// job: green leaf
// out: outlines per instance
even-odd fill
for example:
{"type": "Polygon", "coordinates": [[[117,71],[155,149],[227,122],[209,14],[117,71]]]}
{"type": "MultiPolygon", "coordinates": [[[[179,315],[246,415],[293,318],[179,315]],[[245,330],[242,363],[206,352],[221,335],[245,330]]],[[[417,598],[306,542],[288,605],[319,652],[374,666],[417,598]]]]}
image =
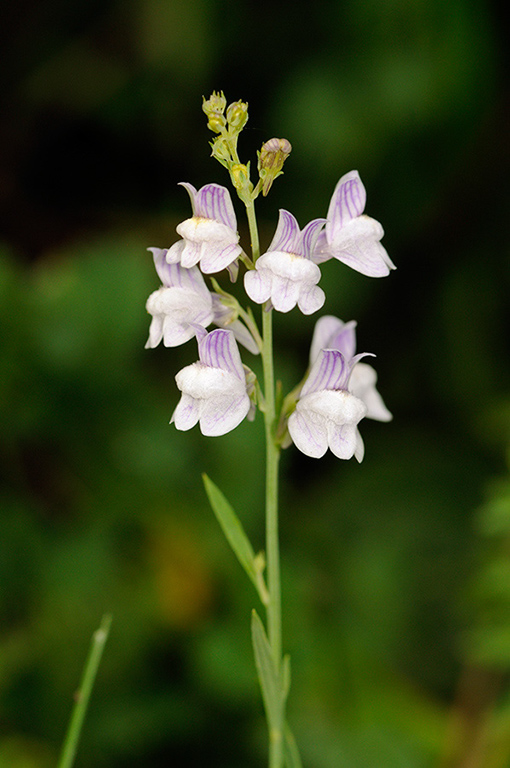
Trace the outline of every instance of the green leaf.
{"type": "Polygon", "coordinates": [[[273,656],[262,622],[254,609],[252,615],[252,638],[256,665],[270,732],[281,733],[281,725],[283,706],[283,697],[279,677],[277,673],[273,656]]]}
{"type": "Polygon", "coordinates": [[[286,723],[284,731],[284,735],[285,739],[284,744],[284,755],[287,768],[302,768],[302,764],[295,739],[288,725],[286,723]]]}
{"type": "Polygon", "coordinates": [[[237,558],[254,585],[262,602],[267,605],[268,595],[261,570],[265,561],[260,555],[256,557],[246,534],[235,512],[222,493],[206,474],[203,474],[203,481],[210,504],[221,527],[237,558]]]}
{"type": "Polygon", "coordinates": [[[282,663],[282,676],[281,680],[283,700],[285,701],[287,699],[290,688],[291,682],[291,674],[290,657],[287,653],[283,658],[282,663]]]}

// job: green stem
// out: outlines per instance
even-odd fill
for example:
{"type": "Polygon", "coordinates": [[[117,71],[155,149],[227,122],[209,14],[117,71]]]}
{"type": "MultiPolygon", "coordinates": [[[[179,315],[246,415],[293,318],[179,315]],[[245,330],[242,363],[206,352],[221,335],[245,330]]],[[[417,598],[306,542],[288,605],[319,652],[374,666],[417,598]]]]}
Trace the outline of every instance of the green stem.
{"type": "MultiPolygon", "coordinates": [[[[272,332],[272,309],[264,308],[262,314],[262,358],[264,382],[264,394],[265,404],[264,411],[266,446],[266,541],[267,581],[269,596],[267,607],[267,616],[268,638],[277,675],[280,676],[282,648],[281,592],[278,523],[278,475],[280,448],[275,441],[275,389],[272,332]]],[[[282,702],[279,722],[272,725],[269,736],[269,768],[283,768],[283,745],[284,707],[282,702]]],[[[254,203],[246,206],[251,240],[253,264],[260,257],[260,250],[254,203]]]]}
{"type": "Polygon", "coordinates": [[[112,618],[106,614],[102,619],[100,627],[94,634],[79,689],[76,696],[71,718],[59,761],[58,768],[70,768],[73,764],[83,723],[94,681],[108,635],[112,618]]]}
{"type": "Polygon", "coordinates": [[[251,241],[252,259],[254,265],[260,255],[260,251],[258,231],[256,220],[254,203],[252,200],[251,204],[246,206],[249,228],[251,241]]]}
{"type": "MultiPolygon", "coordinates": [[[[269,602],[267,606],[268,639],[270,644],[277,676],[280,675],[282,649],[281,596],[278,524],[278,473],[280,449],[276,444],[274,439],[275,417],[275,395],[272,342],[272,309],[263,311],[263,344],[262,357],[264,373],[266,453],[266,549],[269,602]]],[[[270,754],[269,761],[270,768],[281,768],[283,761],[283,728],[284,718],[283,705],[278,726],[270,732],[269,749],[270,754]]]]}

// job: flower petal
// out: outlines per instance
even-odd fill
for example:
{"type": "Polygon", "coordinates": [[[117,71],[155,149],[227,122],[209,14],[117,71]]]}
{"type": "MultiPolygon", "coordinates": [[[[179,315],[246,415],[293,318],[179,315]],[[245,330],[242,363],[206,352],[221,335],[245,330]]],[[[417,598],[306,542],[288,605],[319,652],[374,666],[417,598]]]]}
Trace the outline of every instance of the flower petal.
{"type": "Polygon", "coordinates": [[[329,447],[334,455],[338,458],[348,460],[354,455],[358,445],[358,439],[359,431],[355,424],[346,424],[339,427],[332,422],[328,422],[328,441],[329,447]]]}
{"type": "Polygon", "coordinates": [[[184,240],[181,239],[175,243],[167,250],[166,255],[166,261],[170,264],[176,263],[180,263],[185,244],[184,240]]]}
{"type": "Polygon", "coordinates": [[[206,436],[219,436],[228,433],[237,427],[244,419],[247,416],[250,409],[250,400],[245,390],[239,393],[236,398],[230,393],[206,400],[202,404],[200,416],[200,431],[206,436]]]}
{"type": "Polygon", "coordinates": [[[314,285],[302,288],[298,300],[298,308],[306,315],[310,315],[322,308],[325,302],[326,297],[324,292],[319,286],[314,285]]]}
{"type": "Polygon", "coordinates": [[[322,349],[336,349],[342,352],[346,360],[350,359],[354,356],[356,347],[356,340],[355,333],[356,321],[351,321],[345,323],[335,316],[326,315],[318,319],[316,323],[313,334],[310,352],[310,364],[311,366],[322,349]]]}
{"type": "Polygon", "coordinates": [[[324,390],[345,390],[347,385],[348,378],[350,371],[348,366],[341,352],[337,350],[321,350],[318,355],[303,386],[300,396],[301,399],[307,395],[324,390]]]}
{"type": "Polygon", "coordinates": [[[256,303],[261,304],[267,301],[271,297],[272,277],[268,270],[249,270],[244,277],[244,284],[246,292],[249,298],[256,303]]]}
{"type": "Polygon", "coordinates": [[[321,420],[314,420],[300,411],[299,402],[296,409],[290,416],[288,422],[288,427],[289,433],[294,443],[299,450],[306,455],[313,458],[321,458],[326,452],[328,448],[327,433],[327,428],[325,423],[321,420]]]}
{"type": "Polygon", "coordinates": [[[244,369],[242,363],[239,351],[233,332],[228,330],[220,329],[216,329],[206,335],[203,339],[199,341],[199,357],[201,362],[206,366],[231,373],[244,383],[245,379],[244,369]]]}
{"type": "Polygon", "coordinates": [[[357,171],[355,170],[344,175],[337,184],[333,193],[328,211],[328,239],[330,243],[337,236],[339,231],[351,220],[361,215],[365,207],[366,201],[366,191],[357,171]]]}
{"type": "Polygon", "coordinates": [[[186,393],[182,393],[181,398],[171,417],[170,423],[174,423],[176,428],[179,430],[184,431],[188,430],[195,426],[199,419],[199,401],[186,393]]]}
{"type": "Polygon", "coordinates": [[[320,232],[315,243],[315,246],[311,257],[314,263],[320,264],[333,258],[327,238],[326,231],[324,228],[320,232]]]}
{"type": "Polygon", "coordinates": [[[231,198],[228,189],[218,184],[213,183],[203,186],[197,193],[195,199],[195,215],[199,217],[213,219],[224,224],[227,227],[235,232],[237,228],[236,216],[231,198]]]}
{"type": "Polygon", "coordinates": [[[300,239],[300,230],[296,219],[291,213],[284,209],[280,209],[278,223],[276,231],[267,252],[278,251],[283,251],[289,253],[297,253],[300,239]]]}
{"type": "Polygon", "coordinates": [[[242,249],[236,242],[215,250],[211,248],[205,250],[200,262],[200,266],[204,274],[211,274],[222,271],[224,269],[230,267],[242,252],[242,249]]]}
{"type": "Polygon", "coordinates": [[[349,382],[349,390],[354,395],[364,401],[367,407],[367,418],[371,418],[378,421],[387,422],[392,419],[392,415],[385,405],[380,394],[376,389],[377,375],[375,370],[370,365],[363,363],[358,363],[353,368],[349,382]]]}
{"type": "Polygon", "coordinates": [[[306,225],[301,234],[301,242],[299,248],[298,253],[308,259],[311,259],[314,252],[319,235],[323,227],[327,220],[322,218],[314,219],[306,225]]]}
{"type": "Polygon", "coordinates": [[[189,195],[192,207],[193,215],[196,215],[196,207],[195,202],[197,191],[195,187],[191,184],[187,182],[180,182],[179,185],[185,188],[189,195]]]}
{"type": "Polygon", "coordinates": [[[333,256],[357,271],[368,276],[375,277],[387,276],[390,270],[395,268],[385,249],[379,241],[383,236],[384,232],[379,222],[367,216],[361,216],[349,222],[333,236],[328,232],[329,247],[333,256]]]}

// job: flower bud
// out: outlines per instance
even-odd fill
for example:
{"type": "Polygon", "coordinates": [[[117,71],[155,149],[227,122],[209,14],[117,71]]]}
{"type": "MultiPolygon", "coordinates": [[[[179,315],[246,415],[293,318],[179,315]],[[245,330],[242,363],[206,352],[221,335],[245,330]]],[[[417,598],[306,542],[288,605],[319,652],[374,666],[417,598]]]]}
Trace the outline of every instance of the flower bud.
{"type": "Polygon", "coordinates": [[[223,114],[225,110],[226,106],[226,99],[224,96],[223,92],[219,93],[214,91],[209,99],[207,101],[203,96],[203,103],[202,108],[206,115],[213,113],[223,114]]]}
{"type": "Polygon", "coordinates": [[[202,109],[208,118],[208,128],[215,133],[221,133],[226,127],[226,122],[223,114],[226,107],[226,100],[222,92],[219,94],[214,91],[209,100],[203,99],[202,109]]]}
{"type": "Polygon", "coordinates": [[[226,113],[226,117],[230,127],[240,132],[248,120],[248,104],[241,101],[239,101],[229,105],[226,113]]]}
{"type": "Polygon", "coordinates": [[[267,195],[275,178],[281,174],[284,163],[293,148],[287,139],[280,139],[274,138],[264,143],[258,155],[258,167],[260,180],[262,181],[262,192],[265,197],[267,195]]]}
{"type": "Polygon", "coordinates": [[[246,186],[249,181],[249,172],[247,166],[242,164],[234,164],[231,169],[231,176],[233,184],[236,189],[241,189],[246,186]]]}

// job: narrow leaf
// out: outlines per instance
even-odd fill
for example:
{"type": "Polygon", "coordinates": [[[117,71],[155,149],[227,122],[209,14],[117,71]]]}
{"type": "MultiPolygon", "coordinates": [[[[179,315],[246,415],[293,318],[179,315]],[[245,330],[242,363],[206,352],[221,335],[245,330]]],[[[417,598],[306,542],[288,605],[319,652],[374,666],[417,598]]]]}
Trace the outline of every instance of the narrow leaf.
{"type": "Polygon", "coordinates": [[[291,674],[290,657],[287,653],[283,658],[282,662],[281,685],[283,700],[286,701],[289,693],[291,682],[291,674]]]}
{"type": "Polygon", "coordinates": [[[217,519],[229,543],[245,571],[253,583],[262,601],[266,603],[267,593],[262,575],[256,561],[254,551],[242,526],[235,512],[222,493],[206,474],[203,474],[203,481],[209,501],[217,519]]]}
{"type": "Polygon", "coordinates": [[[302,764],[295,739],[288,725],[286,723],[284,731],[285,740],[284,743],[284,753],[286,768],[302,768],[302,764]]]}
{"type": "Polygon", "coordinates": [[[254,609],[252,615],[252,638],[256,665],[270,732],[281,733],[281,723],[283,707],[283,698],[272,652],[262,622],[254,609]]]}

